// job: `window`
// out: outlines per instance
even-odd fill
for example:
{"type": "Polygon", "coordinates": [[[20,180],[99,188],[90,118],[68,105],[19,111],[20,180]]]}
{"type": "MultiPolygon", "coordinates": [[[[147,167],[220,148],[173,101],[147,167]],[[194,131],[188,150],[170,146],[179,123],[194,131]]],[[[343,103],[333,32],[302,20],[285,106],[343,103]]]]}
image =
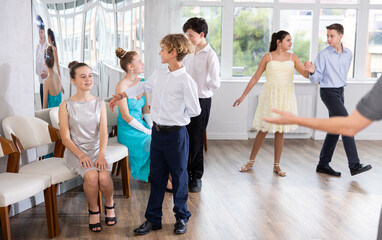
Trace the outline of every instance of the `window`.
{"type": "Polygon", "coordinates": [[[125,50],[131,50],[131,10],[127,10],[129,11],[125,11],[124,24],[124,46],[125,50]]]}
{"type": "Polygon", "coordinates": [[[353,77],[354,69],[353,70],[355,55],[355,46],[357,18],[357,10],[353,9],[321,9],[320,19],[319,24],[319,37],[318,50],[320,51],[326,47],[327,47],[326,37],[327,31],[326,26],[327,26],[333,23],[339,23],[343,25],[344,29],[344,34],[342,40],[343,46],[346,47],[352,51],[353,55],[352,65],[351,66],[348,73],[348,77],[351,78],[353,77]]]}
{"type": "MultiPolygon", "coordinates": [[[[291,35],[293,44],[291,51],[297,55],[302,63],[306,61],[314,61],[318,53],[327,46],[326,37],[326,26],[337,22],[344,26],[345,32],[342,39],[343,45],[351,50],[353,54],[353,61],[347,77],[362,80],[366,77],[375,77],[382,73],[382,66],[379,71],[378,61],[382,60],[382,39],[379,43],[379,33],[382,29],[379,18],[382,7],[382,0],[245,0],[223,0],[219,1],[189,0],[183,0],[183,22],[189,17],[197,16],[208,17],[206,13],[202,13],[204,9],[221,9],[221,14],[219,15],[220,23],[214,21],[214,25],[220,25],[221,32],[218,36],[220,40],[220,47],[219,57],[221,61],[221,79],[240,79],[240,77],[248,78],[254,74],[263,55],[268,52],[271,34],[280,30],[287,30],[291,35]],[[358,16],[359,12],[365,12],[365,10],[370,11],[369,26],[365,14],[358,16]],[[368,25],[369,35],[364,29],[368,25]],[[364,50],[367,46],[367,55],[364,50]]],[[[212,46],[213,39],[208,39],[212,46]]],[[[210,24],[211,20],[206,20],[210,24]]]]}
{"type": "Polygon", "coordinates": [[[270,8],[250,8],[240,7],[234,9],[234,19],[233,42],[233,66],[232,68],[233,76],[252,76],[257,68],[263,55],[268,52],[272,31],[271,27],[272,25],[272,20],[273,10],[270,8]]]}
{"type": "Polygon", "coordinates": [[[366,60],[366,77],[377,77],[381,76],[382,71],[382,67],[381,63],[382,59],[382,10],[369,10],[369,17],[368,40],[368,46],[366,50],[367,51],[366,60]]]}
{"type": "Polygon", "coordinates": [[[312,32],[313,20],[313,12],[310,10],[280,10],[280,29],[285,30],[289,32],[291,36],[293,45],[292,46],[292,52],[297,55],[302,63],[311,59],[310,54],[312,32]]]}
{"type": "Polygon", "coordinates": [[[195,6],[193,7],[184,7],[182,11],[182,22],[185,23],[189,18],[194,17],[201,17],[205,19],[208,25],[208,29],[207,40],[218,56],[219,60],[221,59],[221,26],[222,20],[221,18],[222,14],[221,7],[203,7],[195,6]]]}

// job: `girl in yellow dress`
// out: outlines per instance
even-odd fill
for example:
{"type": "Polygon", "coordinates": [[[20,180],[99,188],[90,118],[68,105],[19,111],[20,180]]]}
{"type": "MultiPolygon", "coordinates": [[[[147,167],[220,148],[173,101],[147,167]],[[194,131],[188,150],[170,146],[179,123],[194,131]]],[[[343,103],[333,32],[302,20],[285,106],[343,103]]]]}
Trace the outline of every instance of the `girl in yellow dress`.
{"type": "Polygon", "coordinates": [[[293,81],[295,69],[306,78],[308,78],[308,73],[296,55],[287,51],[291,49],[292,43],[290,34],[283,30],[272,34],[272,39],[270,45],[269,52],[264,55],[261,60],[258,68],[248,84],[241,97],[234,102],[234,107],[239,105],[258,81],[265,70],[266,81],[261,92],[253,123],[253,126],[258,132],[255,139],[249,160],[238,170],[244,172],[253,167],[256,156],[268,132],[275,134],[274,143],[274,166],[273,171],[283,178],[287,174],[282,171],[279,165],[284,140],[283,133],[296,129],[297,125],[279,125],[268,123],[262,120],[263,117],[273,117],[276,115],[270,111],[275,108],[290,112],[297,113],[297,108],[296,99],[293,81]]]}

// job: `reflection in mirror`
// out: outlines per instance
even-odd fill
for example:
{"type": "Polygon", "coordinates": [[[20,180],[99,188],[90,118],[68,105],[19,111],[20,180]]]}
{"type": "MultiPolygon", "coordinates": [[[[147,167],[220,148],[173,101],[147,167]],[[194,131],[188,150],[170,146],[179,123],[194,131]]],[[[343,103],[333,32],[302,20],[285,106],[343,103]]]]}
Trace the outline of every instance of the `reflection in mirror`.
{"type": "MultiPolygon", "coordinates": [[[[62,95],[62,101],[75,94],[75,88],[71,83],[69,73],[68,64],[74,60],[87,63],[93,70],[94,86],[92,90],[92,95],[104,98],[111,96],[114,92],[116,84],[124,75],[123,71],[118,67],[118,60],[115,54],[115,49],[120,46],[127,50],[133,50],[137,52],[143,57],[144,53],[143,32],[144,26],[144,0],[41,0],[33,0],[33,43],[35,54],[35,74],[34,78],[35,94],[35,110],[43,109],[44,105],[44,93],[48,103],[50,98],[58,97],[58,93],[62,95]],[[47,68],[45,61],[45,51],[48,46],[52,46],[53,68],[47,68]]],[[[50,107],[47,103],[44,107],[50,107]]]]}

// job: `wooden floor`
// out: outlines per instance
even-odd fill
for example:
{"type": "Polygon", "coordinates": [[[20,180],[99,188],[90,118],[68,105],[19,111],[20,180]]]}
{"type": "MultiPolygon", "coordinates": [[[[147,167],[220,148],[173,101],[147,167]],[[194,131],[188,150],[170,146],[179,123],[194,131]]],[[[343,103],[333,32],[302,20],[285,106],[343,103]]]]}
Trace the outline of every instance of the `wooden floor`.
{"type": "MultiPolygon", "coordinates": [[[[372,164],[373,170],[356,176],[350,176],[345,153],[342,144],[338,144],[331,166],[343,174],[340,178],[315,173],[315,169],[322,141],[304,140],[285,140],[281,166],[288,173],[286,178],[279,177],[272,172],[273,160],[273,140],[267,139],[261,149],[254,168],[246,173],[241,173],[237,170],[248,158],[253,141],[208,141],[208,151],[205,155],[205,174],[203,178],[203,190],[199,193],[189,193],[188,209],[192,214],[188,226],[188,233],[174,237],[173,230],[174,219],[172,197],[171,193],[166,193],[163,208],[163,229],[144,236],[134,236],[133,230],[143,222],[149,191],[149,184],[132,180],[132,197],[128,199],[122,197],[120,177],[114,178],[118,223],[114,228],[106,226],[102,215],[103,229],[101,233],[92,233],[88,228],[87,202],[81,186],[58,197],[60,234],[56,239],[202,239],[326,239],[352,239],[363,240],[376,239],[380,211],[382,203],[382,141],[357,141],[359,155],[363,163],[372,164]]],[[[47,231],[44,204],[40,205],[15,216],[10,219],[12,235],[14,239],[47,239],[47,231]]]]}

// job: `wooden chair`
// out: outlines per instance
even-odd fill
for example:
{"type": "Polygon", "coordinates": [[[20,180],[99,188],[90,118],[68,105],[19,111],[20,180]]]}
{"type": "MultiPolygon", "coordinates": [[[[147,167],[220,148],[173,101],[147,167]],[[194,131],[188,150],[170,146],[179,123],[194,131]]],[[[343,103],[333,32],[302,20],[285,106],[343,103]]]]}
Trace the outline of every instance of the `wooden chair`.
{"type": "Polygon", "coordinates": [[[64,163],[63,155],[65,147],[63,146],[60,135],[59,130],[51,126],[46,122],[40,119],[34,117],[18,116],[11,116],[4,119],[2,123],[3,129],[5,134],[8,139],[13,139],[13,141],[18,148],[20,152],[43,145],[49,144],[53,142],[55,143],[54,152],[54,157],[32,162],[21,167],[18,173],[29,174],[33,174],[41,176],[48,176],[50,180],[50,190],[52,202],[53,225],[54,229],[54,237],[59,235],[58,215],[57,210],[57,194],[58,186],[60,183],[77,177],[77,175],[67,168],[64,163]]]}
{"type": "Polygon", "coordinates": [[[8,155],[7,172],[0,174],[0,220],[2,231],[2,239],[7,240],[11,239],[11,235],[9,217],[9,210],[11,205],[25,199],[33,196],[40,192],[44,191],[45,205],[48,228],[48,234],[49,238],[54,238],[54,230],[52,206],[50,177],[46,175],[24,174],[17,173],[18,166],[20,159],[20,153],[12,141],[6,139],[0,136],[0,157],[8,155]]]}

